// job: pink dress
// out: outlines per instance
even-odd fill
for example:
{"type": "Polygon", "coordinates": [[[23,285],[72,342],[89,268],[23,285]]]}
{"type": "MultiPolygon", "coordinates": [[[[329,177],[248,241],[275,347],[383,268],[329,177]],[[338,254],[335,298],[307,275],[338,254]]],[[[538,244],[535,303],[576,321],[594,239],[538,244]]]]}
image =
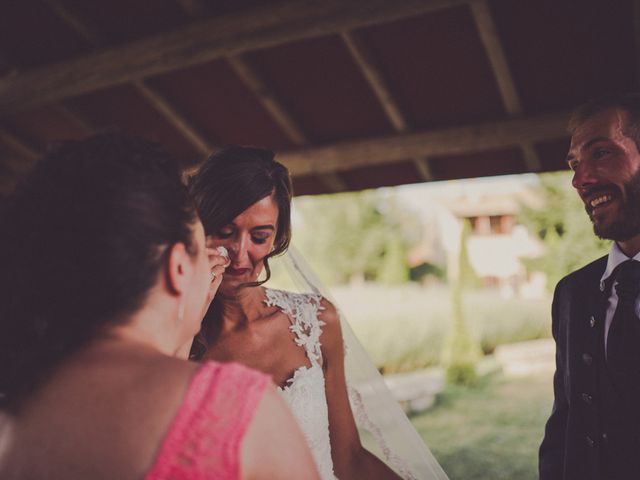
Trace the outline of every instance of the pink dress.
{"type": "Polygon", "coordinates": [[[258,405],[271,381],[268,376],[235,363],[222,364],[209,361],[201,366],[190,383],[183,402],[170,427],[167,435],[164,439],[155,462],[145,477],[146,480],[240,479],[240,449],[242,441],[258,405]]]}

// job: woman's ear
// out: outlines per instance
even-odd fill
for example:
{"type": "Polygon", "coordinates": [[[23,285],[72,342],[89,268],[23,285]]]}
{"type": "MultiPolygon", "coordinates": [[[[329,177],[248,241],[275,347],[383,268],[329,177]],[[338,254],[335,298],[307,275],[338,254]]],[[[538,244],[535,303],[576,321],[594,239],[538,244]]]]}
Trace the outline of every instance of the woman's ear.
{"type": "Polygon", "coordinates": [[[189,284],[193,269],[191,258],[183,243],[176,243],[170,247],[167,263],[167,286],[172,293],[179,294],[183,294],[186,290],[189,284]]]}

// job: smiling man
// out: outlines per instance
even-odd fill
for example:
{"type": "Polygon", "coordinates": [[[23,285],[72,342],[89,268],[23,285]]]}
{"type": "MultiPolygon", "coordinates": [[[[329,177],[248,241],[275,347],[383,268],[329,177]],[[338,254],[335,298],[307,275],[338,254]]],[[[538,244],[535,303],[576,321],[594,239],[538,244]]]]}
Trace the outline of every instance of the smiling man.
{"type": "Polygon", "coordinates": [[[638,296],[640,287],[640,94],[626,94],[597,99],[581,107],[573,114],[569,127],[572,136],[567,161],[574,173],[572,183],[583,202],[597,236],[614,240],[610,253],[562,279],[556,287],[552,309],[552,327],[556,345],[556,370],[554,378],[554,404],[539,454],[540,480],[606,479],[611,480],[640,478],[640,326],[638,296]]]}

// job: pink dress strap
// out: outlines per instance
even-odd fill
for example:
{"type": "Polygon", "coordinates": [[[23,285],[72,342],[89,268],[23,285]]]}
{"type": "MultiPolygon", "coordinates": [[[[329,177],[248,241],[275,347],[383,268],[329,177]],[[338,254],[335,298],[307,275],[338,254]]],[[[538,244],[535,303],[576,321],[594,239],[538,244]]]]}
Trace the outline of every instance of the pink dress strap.
{"type": "Polygon", "coordinates": [[[221,364],[216,362],[206,362],[197,371],[189,386],[183,402],[178,411],[161,446],[155,462],[145,477],[146,480],[238,479],[240,475],[240,451],[241,443],[258,405],[271,381],[268,376],[236,363],[221,364]]]}

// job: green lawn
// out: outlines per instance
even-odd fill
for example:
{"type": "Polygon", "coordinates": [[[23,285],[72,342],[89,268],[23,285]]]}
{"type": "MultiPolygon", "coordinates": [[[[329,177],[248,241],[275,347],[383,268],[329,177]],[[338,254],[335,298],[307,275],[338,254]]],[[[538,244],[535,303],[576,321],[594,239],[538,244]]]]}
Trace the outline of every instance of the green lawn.
{"type": "Polygon", "coordinates": [[[452,480],[518,480],[537,479],[537,450],[543,434],[544,425],[551,409],[552,399],[551,372],[510,379],[501,373],[495,373],[482,377],[478,386],[472,389],[449,387],[439,395],[436,405],[428,411],[413,417],[412,422],[452,480]]]}
{"type": "MultiPolygon", "coordinates": [[[[445,340],[449,332],[451,315],[451,295],[449,290],[444,286],[426,287],[409,284],[399,287],[387,287],[380,285],[369,284],[361,286],[337,287],[332,291],[339,306],[345,314],[352,328],[378,368],[385,373],[406,372],[439,365],[445,340]]],[[[550,297],[534,300],[514,298],[505,299],[490,289],[464,292],[463,305],[466,321],[473,336],[480,344],[485,352],[491,353],[498,345],[543,338],[549,338],[551,334],[550,297]]]]}

